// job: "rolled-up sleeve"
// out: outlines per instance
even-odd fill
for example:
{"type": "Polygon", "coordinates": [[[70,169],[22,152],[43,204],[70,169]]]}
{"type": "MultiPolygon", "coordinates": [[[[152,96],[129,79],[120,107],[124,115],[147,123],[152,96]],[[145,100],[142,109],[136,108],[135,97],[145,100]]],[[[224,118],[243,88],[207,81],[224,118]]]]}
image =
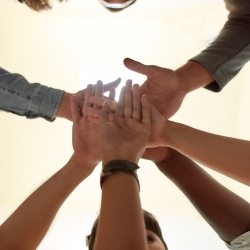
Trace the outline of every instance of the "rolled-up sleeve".
{"type": "Polygon", "coordinates": [[[226,7],[229,11],[228,19],[220,33],[213,43],[211,43],[209,47],[204,50],[198,55],[191,59],[189,59],[199,63],[205,67],[210,73],[214,77],[215,81],[204,88],[206,88],[215,92],[221,91],[226,84],[233,78],[234,78],[245,64],[250,58],[250,0],[225,0],[226,7]]]}
{"type": "Polygon", "coordinates": [[[64,91],[56,89],[51,88],[37,83],[29,83],[22,75],[10,73],[0,67],[0,109],[9,112],[22,116],[25,116],[30,119],[40,117],[45,119],[51,121],[55,120],[55,116],[63,95],[64,91]]]}

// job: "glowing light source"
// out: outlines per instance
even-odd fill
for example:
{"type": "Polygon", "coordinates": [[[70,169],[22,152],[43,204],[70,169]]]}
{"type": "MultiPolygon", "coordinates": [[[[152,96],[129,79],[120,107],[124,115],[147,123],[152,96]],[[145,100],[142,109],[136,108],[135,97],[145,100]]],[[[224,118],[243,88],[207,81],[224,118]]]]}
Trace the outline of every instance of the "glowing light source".
{"type": "Polygon", "coordinates": [[[120,76],[121,80],[120,86],[116,89],[116,99],[117,101],[122,87],[123,87],[128,79],[132,80],[133,84],[137,83],[140,85],[144,82],[145,78],[146,77],[142,75],[135,72],[131,71],[124,66],[122,65],[114,65],[108,64],[110,65],[104,64],[106,65],[81,65],[80,68],[80,78],[79,82],[80,86],[79,85],[80,89],[86,88],[88,84],[94,84],[99,80],[103,81],[104,84],[107,83],[114,81],[118,78],[119,78],[120,76]]]}

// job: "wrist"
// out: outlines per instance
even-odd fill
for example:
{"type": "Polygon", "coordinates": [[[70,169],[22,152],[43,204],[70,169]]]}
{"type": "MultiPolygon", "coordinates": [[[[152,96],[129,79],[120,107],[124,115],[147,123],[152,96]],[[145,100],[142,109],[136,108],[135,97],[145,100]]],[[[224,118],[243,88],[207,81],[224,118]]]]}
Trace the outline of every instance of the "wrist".
{"type": "Polygon", "coordinates": [[[173,145],[175,136],[174,132],[175,132],[177,124],[178,123],[174,122],[167,120],[169,121],[166,121],[164,125],[164,129],[162,139],[162,145],[160,146],[165,147],[171,147],[173,145]]]}
{"type": "Polygon", "coordinates": [[[83,162],[81,161],[76,157],[73,154],[68,162],[65,166],[68,170],[68,178],[75,178],[75,182],[77,182],[79,183],[89,176],[93,171],[95,167],[95,165],[91,165],[83,162]]]}
{"type": "Polygon", "coordinates": [[[71,98],[72,94],[66,92],[65,91],[61,100],[60,104],[56,113],[56,117],[66,118],[67,119],[71,121],[72,121],[71,106],[71,98]]]}
{"type": "Polygon", "coordinates": [[[71,160],[75,165],[75,166],[84,170],[87,169],[94,169],[97,165],[99,163],[91,161],[87,159],[87,156],[84,160],[82,157],[80,157],[75,153],[74,152],[71,158],[71,160]]]}
{"type": "Polygon", "coordinates": [[[141,157],[138,157],[134,155],[122,152],[117,152],[117,151],[113,153],[109,153],[103,152],[103,165],[104,165],[108,162],[115,160],[123,160],[128,161],[133,163],[138,164],[138,162],[140,158],[141,157]]]}
{"type": "Polygon", "coordinates": [[[204,87],[214,81],[214,79],[212,75],[208,72],[206,68],[205,68],[200,64],[194,61],[188,61],[188,62],[176,70],[175,69],[176,76],[177,74],[178,81],[181,85],[182,88],[188,93],[198,88],[203,87],[204,87]]]}
{"type": "Polygon", "coordinates": [[[167,155],[163,160],[159,161],[154,161],[154,162],[160,171],[164,173],[168,167],[169,164],[168,163],[170,160],[173,154],[173,150],[174,151],[172,148],[168,148],[168,153],[167,155]]]}

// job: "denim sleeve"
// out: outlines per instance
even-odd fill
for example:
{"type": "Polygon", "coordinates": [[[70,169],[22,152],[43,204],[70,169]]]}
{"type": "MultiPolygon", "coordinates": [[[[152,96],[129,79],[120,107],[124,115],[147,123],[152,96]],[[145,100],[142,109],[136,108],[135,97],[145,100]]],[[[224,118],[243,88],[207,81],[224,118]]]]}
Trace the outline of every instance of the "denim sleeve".
{"type": "Polygon", "coordinates": [[[214,77],[215,81],[204,88],[206,88],[215,92],[221,91],[226,84],[233,78],[234,78],[245,64],[249,61],[250,57],[250,0],[225,0],[226,8],[230,11],[228,19],[220,33],[213,43],[211,43],[209,47],[204,50],[198,55],[191,59],[189,59],[199,63],[205,67],[210,73],[214,77]]]}
{"type": "Polygon", "coordinates": [[[64,91],[51,88],[42,85],[38,83],[30,83],[22,76],[18,74],[14,74],[10,73],[2,68],[0,68],[0,110],[2,110],[16,114],[21,116],[25,116],[30,119],[34,118],[41,117],[49,121],[54,121],[56,112],[58,108],[63,95],[64,91]]]}

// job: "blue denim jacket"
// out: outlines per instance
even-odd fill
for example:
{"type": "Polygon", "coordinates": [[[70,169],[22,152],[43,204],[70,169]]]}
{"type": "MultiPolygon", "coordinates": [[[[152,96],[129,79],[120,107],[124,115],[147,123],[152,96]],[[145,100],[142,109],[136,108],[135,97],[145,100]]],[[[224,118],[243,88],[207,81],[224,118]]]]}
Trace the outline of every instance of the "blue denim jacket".
{"type": "Polygon", "coordinates": [[[61,101],[64,91],[47,87],[42,85],[38,83],[30,83],[22,76],[18,74],[12,74],[0,67],[0,110],[3,110],[9,112],[32,119],[33,118],[41,117],[49,121],[55,121],[55,115],[61,101]]]}

